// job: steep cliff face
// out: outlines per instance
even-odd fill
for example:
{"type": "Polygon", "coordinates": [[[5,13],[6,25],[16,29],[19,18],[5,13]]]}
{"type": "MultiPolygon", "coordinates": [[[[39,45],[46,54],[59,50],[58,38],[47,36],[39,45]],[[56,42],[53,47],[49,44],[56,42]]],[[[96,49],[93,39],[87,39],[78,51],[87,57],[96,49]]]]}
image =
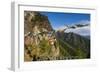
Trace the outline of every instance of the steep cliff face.
{"type": "Polygon", "coordinates": [[[39,28],[37,29],[41,31],[41,28],[45,28],[46,30],[51,31],[53,30],[51,25],[50,24],[50,23],[47,16],[43,15],[38,12],[30,11],[24,11],[24,29],[25,31],[24,32],[25,34],[29,32],[33,32],[34,30],[34,26],[37,26],[39,28]]]}
{"type": "Polygon", "coordinates": [[[51,26],[47,16],[43,15],[38,12],[30,11],[25,11],[24,14],[24,61],[29,61],[44,60],[54,60],[57,56],[58,58],[59,52],[59,47],[57,45],[57,41],[55,35],[54,33],[53,35],[53,30],[52,26],[51,26]]]}

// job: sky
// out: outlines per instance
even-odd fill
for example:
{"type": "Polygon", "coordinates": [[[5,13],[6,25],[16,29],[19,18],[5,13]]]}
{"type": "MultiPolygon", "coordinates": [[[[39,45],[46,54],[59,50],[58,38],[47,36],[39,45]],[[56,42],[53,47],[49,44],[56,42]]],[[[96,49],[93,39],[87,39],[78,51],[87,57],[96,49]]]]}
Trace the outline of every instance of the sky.
{"type": "MultiPolygon", "coordinates": [[[[90,24],[90,14],[83,14],[83,13],[60,13],[60,12],[41,12],[41,14],[48,16],[48,18],[53,28],[53,29],[57,30],[65,27],[65,25],[73,25],[78,23],[81,23],[81,24],[86,24],[86,23],[89,23],[90,24]]],[[[90,33],[89,27],[80,29],[79,28],[74,30],[73,29],[70,29],[70,31],[75,32],[75,33],[78,33],[82,35],[89,35],[90,33]],[[84,33],[82,34],[82,33],[84,33]],[[79,32],[80,32],[80,33],[79,32]],[[86,34],[85,34],[86,33],[86,34]]],[[[68,31],[69,31],[69,30],[68,31]]]]}

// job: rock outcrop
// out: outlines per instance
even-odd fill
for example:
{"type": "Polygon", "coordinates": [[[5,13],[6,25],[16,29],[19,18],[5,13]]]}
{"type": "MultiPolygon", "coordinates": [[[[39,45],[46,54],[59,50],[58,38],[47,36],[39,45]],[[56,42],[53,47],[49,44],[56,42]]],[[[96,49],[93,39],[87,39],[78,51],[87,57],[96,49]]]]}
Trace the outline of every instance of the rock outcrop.
{"type": "Polygon", "coordinates": [[[52,60],[57,59],[55,58],[59,56],[59,46],[57,46],[57,41],[54,33],[52,32],[54,32],[52,27],[49,21],[47,16],[43,15],[38,12],[30,11],[25,11],[24,14],[24,59],[25,61],[29,61],[44,60],[52,60]]]}

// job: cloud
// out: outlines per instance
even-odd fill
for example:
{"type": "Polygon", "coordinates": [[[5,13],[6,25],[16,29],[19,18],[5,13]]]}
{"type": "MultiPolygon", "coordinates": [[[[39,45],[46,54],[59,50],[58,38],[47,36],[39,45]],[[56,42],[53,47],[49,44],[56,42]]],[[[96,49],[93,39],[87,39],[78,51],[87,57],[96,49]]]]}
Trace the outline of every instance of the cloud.
{"type": "Polygon", "coordinates": [[[73,29],[68,29],[64,32],[73,32],[80,35],[87,36],[85,35],[90,35],[90,26],[86,26],[84,27],[73,29]]]}
{"type": "MultiPolygon", "coordinates": [[[[89,37],[90,33],[90,21],[86,20],[81,20],[83,21],[80,21],[76,23],[75,23],[68,26],[73,26],[78,24],[83,25],[89,24],[89,25],[81,27],[76,27],[75,29],[71,28],[66,30],[65,32],[73,32],[80,35],[87,36],[88,35],[89,37]]],[[[61,26],[54,29],[59,30],[66,28],[66,26],[62,25],[64,26],[61,26]]]]}
{"type": "Polygon", "coordinates": [[[66,26],[59,26],[61,27],[56,27],[53,29],[57,30],[61,30],[66,28],[66,26]]]}
{"type": "Polygon", "coordinates": [[[81,20],[81,21],[76,23],[76,24],[80,24],[85,25],[86,24],[90,24],[90,21],[88,20],[81,20]]]}
{"type": "Polygon", "coordinates": [[[78,24],[84,25],[89,24],[88,26],[86,26],[78,28],[78,27],[75,29],[68,29],[64,32],[73,32],[77,34],[85,36],[90,35],[90,25],[90,21],[86,20],[82,20],[82,21],[75,23],[78,24]]]}

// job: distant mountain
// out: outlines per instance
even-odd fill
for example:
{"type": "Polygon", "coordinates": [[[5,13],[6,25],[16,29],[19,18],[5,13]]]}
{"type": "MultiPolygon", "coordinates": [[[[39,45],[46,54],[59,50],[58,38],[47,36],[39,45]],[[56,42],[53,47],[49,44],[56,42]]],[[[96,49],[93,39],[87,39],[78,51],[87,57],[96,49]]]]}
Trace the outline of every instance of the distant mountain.
{"type": "Polygon", "coordinates": [[[87,49],[91,47],[88,46],[89,42],[89,40],[85,38],[84,37],[74,33],[70,32],[71,33],[64,33],[64,39],[67,43],[68,41],[70,45],[71,43],[74,47],[79,48],[87,49]]]}
{"type": "MultiPolygon", "coordinates": [[[[63,42],[68,44],[69,45],[69,49],[72,50],[72,53],[73,51],[75,56],[75,50],[77,53],[77,48],[79,51],[79,49],[83,51],[84,53],[85,55],[86,53],[86,57],[89,58],[90,56],[90,40],[84,37],[79,35],[72,32],[66,33],[61,33],[57,32],[57,35],[58,39],[62,40],[63,42]]],[[[61,42],[61,41],[60,40],[60,42],[61,42]]]]}

